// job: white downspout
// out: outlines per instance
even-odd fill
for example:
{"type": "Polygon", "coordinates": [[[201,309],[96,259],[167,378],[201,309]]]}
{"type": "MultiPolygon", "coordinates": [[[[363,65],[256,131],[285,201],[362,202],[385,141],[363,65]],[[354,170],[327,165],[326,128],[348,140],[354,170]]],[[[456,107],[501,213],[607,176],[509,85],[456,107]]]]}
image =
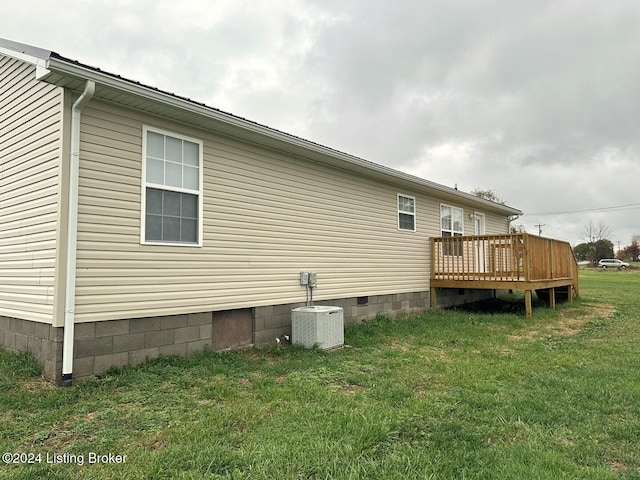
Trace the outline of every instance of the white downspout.
{"type": "Polygon", "coordinates": [[[69,164],[69,187],[67,260],[66,265],[66,289],[64,324],[62,370],[61,386],[72,386],[73,359],[74,349],[75,303],[77,238],[79,167],[80,143],[80,129],[81,111],[85,104],[93,97],[95,90],[95,81],[87,80],[82,94],[75,102],[72,107],[71,128],[71,142],[69,164]]]}

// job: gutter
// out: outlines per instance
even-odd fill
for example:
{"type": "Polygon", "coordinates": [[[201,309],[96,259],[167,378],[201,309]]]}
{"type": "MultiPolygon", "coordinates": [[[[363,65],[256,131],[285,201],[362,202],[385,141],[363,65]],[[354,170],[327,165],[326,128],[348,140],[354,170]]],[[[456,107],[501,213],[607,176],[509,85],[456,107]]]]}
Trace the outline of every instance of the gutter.
{"type": "Polygon", "coordinates": [[[357,157],[233,115],[187,98],[178,96],[143,84],[78,63],[55,54],[47,60],[45,74],[39,79],[62,87],[66,84],[60,79],[47,78],[52,74],[60,75],[64,78],[82,79],[97,82],[104,87],[172,107],[219,123],[222,127],[218,130],[212,130],[220,134],[235,137],[253,143],[257,143],[267,148],[274,148],[315,161],[352,171],[374,173],[386,179],[393,179],[397,181],[406,182],[414,188],[425,188],[456,199],[462,199],[490,210],[509,215],[521,215],[521,211],[515,208],[498,204],[458,190],[357,157]],[[263,143],[253,138],[249,139],[242,137],[246,132],[268,141],[263,143]],[[293,151],[287,150],[284,145],[292,147],[293,151]]]}
{"type": "Polygon", "coordinates": [[[69,162],[69,179],[68,234],[66,272],[64,325],[62,371],[61,386],[72,386],[74,347],[75,303],[77,247],[78,213],[79,158],[80,154],[80,122],[82,109],[95,93],[95,81],[87,80],[82,94],[75,102],[72,107],[71,128],[71,144],[69,162]]]}

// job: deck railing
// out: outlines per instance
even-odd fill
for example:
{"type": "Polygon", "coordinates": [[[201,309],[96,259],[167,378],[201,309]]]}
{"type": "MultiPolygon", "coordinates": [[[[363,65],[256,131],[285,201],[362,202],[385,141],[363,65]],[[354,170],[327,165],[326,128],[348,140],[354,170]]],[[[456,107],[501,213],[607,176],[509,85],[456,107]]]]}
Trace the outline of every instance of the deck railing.
{"type": "Polygon", "coordinates": [[[578,293],[577,265],[570,246],[567,242],[541,237],[524,233],[513,234],[446,237],[431,238],[431,278],[435,280],[463,281],[532,282],[570,279],[576,294],[578,293]]]}

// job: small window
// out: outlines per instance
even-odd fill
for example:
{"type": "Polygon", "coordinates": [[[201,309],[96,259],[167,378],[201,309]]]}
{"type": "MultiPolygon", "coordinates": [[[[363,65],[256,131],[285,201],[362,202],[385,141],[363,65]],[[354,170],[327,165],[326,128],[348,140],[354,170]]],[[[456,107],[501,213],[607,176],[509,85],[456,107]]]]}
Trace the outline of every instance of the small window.
{"type": "Polygon", "coordinates": [[[201,245],[202,219],[202,141],[143,127],[143,175],[141,244],[201,245]]]}
{"type": "MultiPolygon", "coordinates": [[[[441,233],[442,237],[453,237],[462,236],[464,231],[463,218],[463,209],[446,205],[441,205],[441,233]]],[[[445,240],[443,243],[443,251],[444,255],[458,256],[462,256],[462,243],[453,239],[449,240],[445,240]]]]}
{"type": "Polygon", "coordinates": [[[411,231],[415,232],[415,198],[398,194],[397,198],[398,208],[398,229],[401,230],[411,231]]]}

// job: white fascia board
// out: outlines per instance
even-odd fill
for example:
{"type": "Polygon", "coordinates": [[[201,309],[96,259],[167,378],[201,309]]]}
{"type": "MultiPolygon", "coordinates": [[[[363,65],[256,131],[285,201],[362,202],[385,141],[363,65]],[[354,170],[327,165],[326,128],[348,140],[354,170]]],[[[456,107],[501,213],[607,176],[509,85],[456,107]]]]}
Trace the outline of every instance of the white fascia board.
{"type": "Polygon", "coordinates": [[[17,51],[9,48],[0,47],[0,55],[3,55],[14,58],[21,61],[32,64],[36,66],[36,79],[39,79],[49,73],[46,68],[47,60],[22,52],[17,51]]]}
{"type": "Polygon", "coordinates": [[[46,63],[47,71],[73,77],[84,80],[93,80],[97,84],[105,86],[209,118],[230,126],[275,140],[286,145],[291,145],[327,157],[370,171],[426,189],[444,194],[449,197],[455,197],[465,202],[475,204],[494,211],[498,211],[506,215],[522,215],[521,211],[512,207],[497,204],[443,185],[350,155],[273,129],[232,115],[193,101],[170,94],[89,68],[57,58],[50,58],[46,63]]]}

